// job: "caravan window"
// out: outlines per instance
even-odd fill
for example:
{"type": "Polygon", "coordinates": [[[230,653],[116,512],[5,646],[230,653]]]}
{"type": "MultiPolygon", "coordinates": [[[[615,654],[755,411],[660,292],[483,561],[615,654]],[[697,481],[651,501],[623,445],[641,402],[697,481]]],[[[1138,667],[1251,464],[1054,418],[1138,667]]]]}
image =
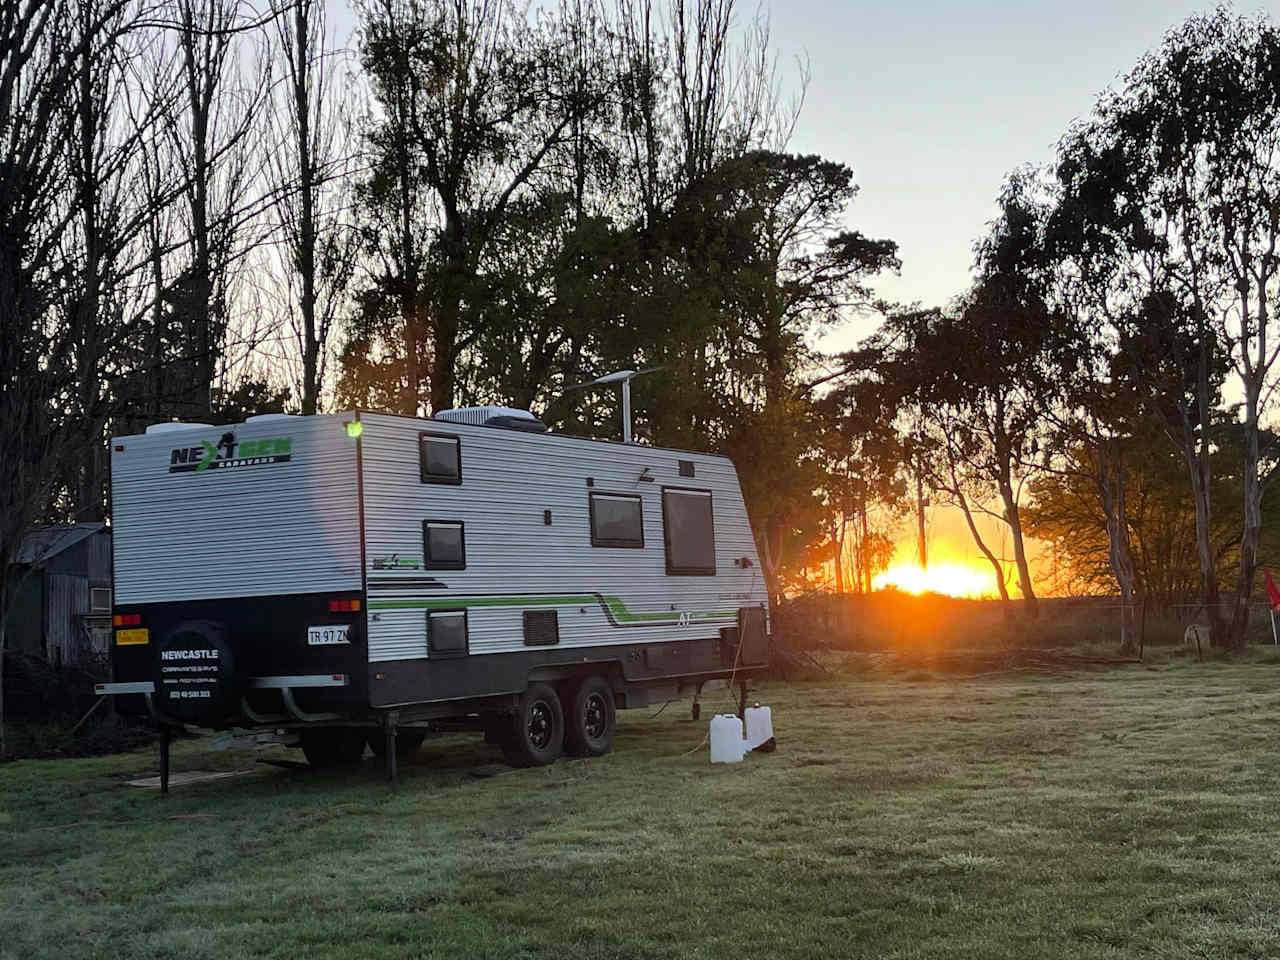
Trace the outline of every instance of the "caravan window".
{"type": "Polygon", "coordinates": [[[664,487],[662,491],[664,532],[667,573],[671,575],[713,575],[716,571],[712,496],[710,491],[664,487]]]}
{"type": "Polygon", "coordinates": [[[591,492],[589,496],[591,542],[594,547],[610,547],[640,548],[644,547],[641,496],[591,492]]]}
{"type": "Polygon", "coordinates": [[[454,610],[430,610],[427,614],[427,633],[429,657],[463,656],[468,653],[468,631],[467,612],[465,608],[454,610]]]}
{"type": "Polygon", "coordinates": [[[423,524],[424,558],[424,569],[431,570],[465,569],[465,554],[464,523],[457,521],[425,520],[423,524]]]}
{"type": "Polygon", "coordinates": [[[430,433],[425,432],[420,434],[420,474],[422,483],[461,484],[460,439],[454,435],[430,433]]]}

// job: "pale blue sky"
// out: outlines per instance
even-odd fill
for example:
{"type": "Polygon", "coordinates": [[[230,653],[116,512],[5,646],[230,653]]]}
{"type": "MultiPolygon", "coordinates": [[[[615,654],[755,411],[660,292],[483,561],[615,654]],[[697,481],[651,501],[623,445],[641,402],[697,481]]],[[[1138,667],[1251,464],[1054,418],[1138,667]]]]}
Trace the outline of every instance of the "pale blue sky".
{"type": "MultiPolygon", "coordinates": [[[[819,153],[852,165],[861,190],[848,221],[866,234],[899,241],[903,263],[901,276],[878,283],[876,289],[889,299],[943,305],[967,286],[973,245],[994,213],[993,201],[1007,172],[1020,164],[1049,162],[1055,145],[1074,119],[1086,117],[1100,92],[1133,67],[1141,54],[1158,46],[1162,33],[1210,4],[1163,0],[1036,2],[899,0],[895,3],[793,2],[770,5],[774,45],[784,56],[807,53],[812,74],[805,108],[791,146],[794,151],[819,153]]],[[[825,338],[827,349],[844,348],[874,324],[866,320],[825,338]]],[[[1236,4],[1239,12],[1262,11],[1280,20],[1280,1],[1260,5],[1236,4]]]]}
{"type": "MultiPolygon", "coordinates": [[[[889,300],[943,306],[967,287],[974,244],[995,212],[993,202],[1008,171],[1024,163],[1046,163],[1073,120],[1087,116],[1099,93],[1132,68],[1143,53],[1158,46],[1162,34],[1194,12],[1211,9],[1211,3],[1182,0],[1070,0],[1064,3],[999,0],[889,0],[846,2],[835,0],[762,0],[758,9],[768,15],[784,87],[796,87],[796,56],[807,57],[811,74],[806,101],[790,150],[841,161],[851,166],[862,191],[849,213],[849,225],[869,235],[899,242],[903,271],[876,284],[877,291],[889,300]]],[[[826,335],[821,346],[830,350],[846,349],[875,326],[869,317],[826,335]]],[[[354,25],[348,0],[331,0],[330,12],[340,38],[354,25]]],[[[1280,0],[1250,1],[1235,4],[1237,12],[1262,12],[1280,20],[1280,0]]],[[[753,0],[738,0],[742,26],[757,13],[753,0]]]]}

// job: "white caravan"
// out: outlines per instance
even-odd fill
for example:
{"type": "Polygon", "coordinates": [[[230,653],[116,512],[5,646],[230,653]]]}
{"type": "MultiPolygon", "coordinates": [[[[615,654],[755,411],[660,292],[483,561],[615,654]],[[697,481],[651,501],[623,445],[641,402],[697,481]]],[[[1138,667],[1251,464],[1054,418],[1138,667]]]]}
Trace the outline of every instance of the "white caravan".
{"type": "Polygon", "coordinates": [[[550,763],[565,750],[581,755],[603,754],[612,742],[615,710],[696,694],[708,680],[744,685],[768,663],[767,592],[734,466],[722,456],[556,435],[525,411],[470,407],[426,420],[360,411],[307,417],[263,416],[232,426],[165,424],[112,441],[112,526],[114,553],[114,679],[101,692],[119,694],[122,712],[150,713],[166,732],[174,724],[291,730],[315,766],[359,759],[366,741],[395,770],[395,754],[416,747],[428,731],[478,727],[518,765],[550,763]]]}

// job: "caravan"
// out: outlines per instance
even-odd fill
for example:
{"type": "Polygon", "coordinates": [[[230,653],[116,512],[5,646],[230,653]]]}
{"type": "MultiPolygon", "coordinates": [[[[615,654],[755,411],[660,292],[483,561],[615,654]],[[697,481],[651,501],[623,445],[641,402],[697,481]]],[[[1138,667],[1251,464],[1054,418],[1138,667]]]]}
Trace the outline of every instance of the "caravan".
{"type": "Polygon", "coordinates": [[[395,754],[415,747],[430,731],[479,728],[517,765],[549,764],[564,751],[595,756],[611,747],[616,710],[693,695],[710,681],[744,684],[768,662],[767,593],[734,466],[722,456],[555,435],[525,411],[491,407],[446,411],[429,420],[358,411],[305,417],[268,415],[234,426],[166,424],[111,441],[112,527],[114,548],[113,681],[100,690],[118,695],[122,712],[148,713],[166,730],[179,724],[287,731],[315,766],[359,759],[366,742],[394,768],[395,754]]]}

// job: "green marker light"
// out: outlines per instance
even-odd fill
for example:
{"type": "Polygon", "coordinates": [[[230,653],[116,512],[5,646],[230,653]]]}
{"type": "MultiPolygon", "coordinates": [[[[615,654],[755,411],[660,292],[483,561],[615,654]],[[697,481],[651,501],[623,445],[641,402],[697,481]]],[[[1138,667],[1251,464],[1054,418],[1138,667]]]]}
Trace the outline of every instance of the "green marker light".
{"type": "Polygon", "coordinates": [[[345,423],[347,435],[353,438],[357,438],[361,436],[363,432],[363,423],[359,421],[350,421],[345,423]]]}

